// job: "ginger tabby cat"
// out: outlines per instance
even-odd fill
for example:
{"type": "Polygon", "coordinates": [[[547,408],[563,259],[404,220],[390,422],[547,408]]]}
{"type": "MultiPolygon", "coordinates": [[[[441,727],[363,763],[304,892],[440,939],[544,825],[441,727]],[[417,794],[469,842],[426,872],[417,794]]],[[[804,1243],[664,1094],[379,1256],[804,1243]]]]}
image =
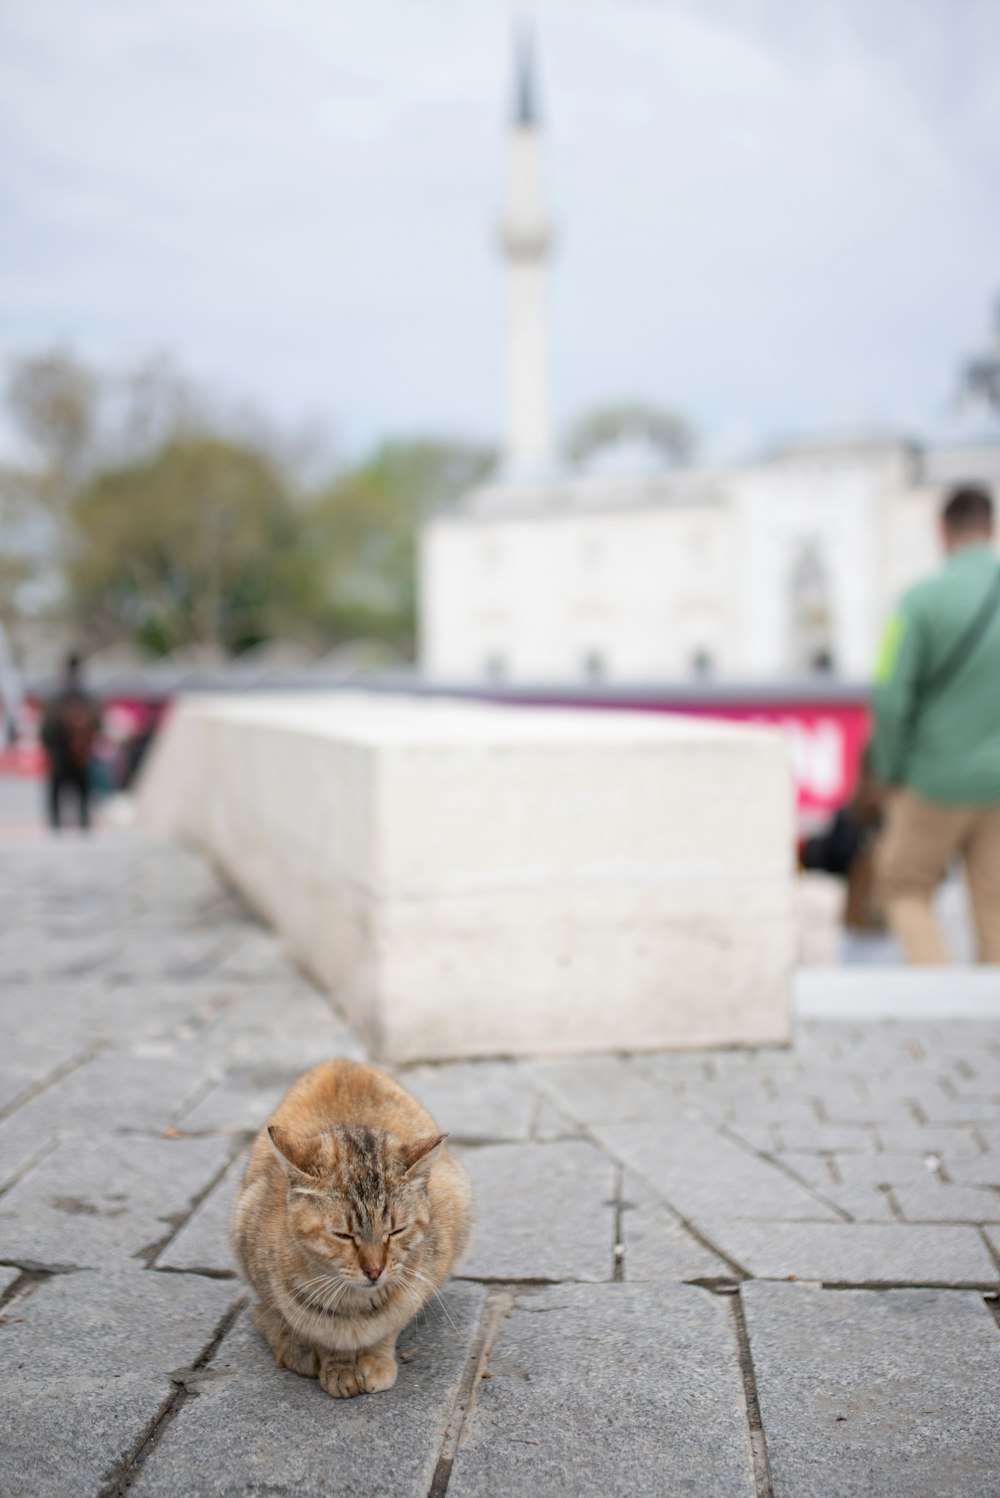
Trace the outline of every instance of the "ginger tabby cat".
{"type": "Polygon", "coordinates": [[[395,1342],[401,1330],[439,1287],[466,1246],[471,1228],[471,1193],[466,1175],[444,1146],[445,1138],[423,1108],[396,1082],[377,1068],[340,1058],[319,1065],[297,1081],[257,1136],[231,1218],[231,1239],[240,1271],[260,1297],[253,1319],[271,1347],[278,1366],[318,1380],[326,1393],[339,1398],[391,1388],[396,1378],[395,1342]]]}

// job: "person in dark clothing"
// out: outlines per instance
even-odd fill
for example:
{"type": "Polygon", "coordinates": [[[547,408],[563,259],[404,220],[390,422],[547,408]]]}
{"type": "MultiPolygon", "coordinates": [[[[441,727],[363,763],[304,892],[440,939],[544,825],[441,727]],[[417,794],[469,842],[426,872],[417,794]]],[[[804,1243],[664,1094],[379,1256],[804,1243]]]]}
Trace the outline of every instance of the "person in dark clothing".
{"type": "Polygon", "coordinates": [[[90,827],[90,764],[100,725],[100,714],[97,702],[83,689],[80,658],[74,654],[67,658],[64,685],[47,703],[41,730],[41,738],[48,755],[48,813],[50,825],[57,830],[62,824],[62,808],[67,791],[77,800],[80,826],[85,829],[90,827]]]}

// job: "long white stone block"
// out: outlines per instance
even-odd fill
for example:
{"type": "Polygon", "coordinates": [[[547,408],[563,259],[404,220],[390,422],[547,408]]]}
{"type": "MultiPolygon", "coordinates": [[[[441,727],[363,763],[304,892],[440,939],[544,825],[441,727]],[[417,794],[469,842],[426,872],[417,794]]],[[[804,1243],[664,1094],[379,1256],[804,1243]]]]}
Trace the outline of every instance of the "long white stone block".
{"type": "Polygon", "coordinates": [[[262,695],[187,698],[176,705],[150,756],[138,801],[144,824],[197,843],[220,865],[386,1060],[786,1041],[795,939],[792,784],[784,737],[778,732],[661,715],[531,708],[333,694],[291,698],[262,695]]]}

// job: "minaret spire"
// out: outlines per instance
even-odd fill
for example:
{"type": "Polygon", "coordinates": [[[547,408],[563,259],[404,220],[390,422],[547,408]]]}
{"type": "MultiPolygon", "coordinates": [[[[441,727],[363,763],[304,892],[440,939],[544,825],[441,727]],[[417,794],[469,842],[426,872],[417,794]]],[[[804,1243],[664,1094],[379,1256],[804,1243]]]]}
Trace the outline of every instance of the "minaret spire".
{"type": "Polygon", "coordinates": [[[543,200],[538,100],[532,33],[522,26],[515,38],[514,108],[510,131],[507,199],[499,236],[507,265],[509,294],[509,338],[507,464],[512,471],[536,470],[547,462],[551,451],[544,296],[545,266],[553,237],[543,200]]]}
{"type": "Polygon", "coordinates": [[[537,100],[537,93],[534,72],[533,41],[532,33],[523,25],[516,35],[515,44],[515,102],[513,120],[514,127],[537,128],[540,123],[537,100]]]}

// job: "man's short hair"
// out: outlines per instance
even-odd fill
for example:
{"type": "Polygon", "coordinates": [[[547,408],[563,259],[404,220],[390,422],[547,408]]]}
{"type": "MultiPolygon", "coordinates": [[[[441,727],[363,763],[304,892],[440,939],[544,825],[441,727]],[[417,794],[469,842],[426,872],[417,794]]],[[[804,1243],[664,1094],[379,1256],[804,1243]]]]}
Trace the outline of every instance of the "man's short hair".
{"type": "Polygon", "coordinates": [[[988,532],[992,527],[994,510],[992,498],[986,490],[975,486],[963,486],[953,490],[942,510],[942,521],[946,531],[952,535],[963,535],[973,533],[988,532]]]}

